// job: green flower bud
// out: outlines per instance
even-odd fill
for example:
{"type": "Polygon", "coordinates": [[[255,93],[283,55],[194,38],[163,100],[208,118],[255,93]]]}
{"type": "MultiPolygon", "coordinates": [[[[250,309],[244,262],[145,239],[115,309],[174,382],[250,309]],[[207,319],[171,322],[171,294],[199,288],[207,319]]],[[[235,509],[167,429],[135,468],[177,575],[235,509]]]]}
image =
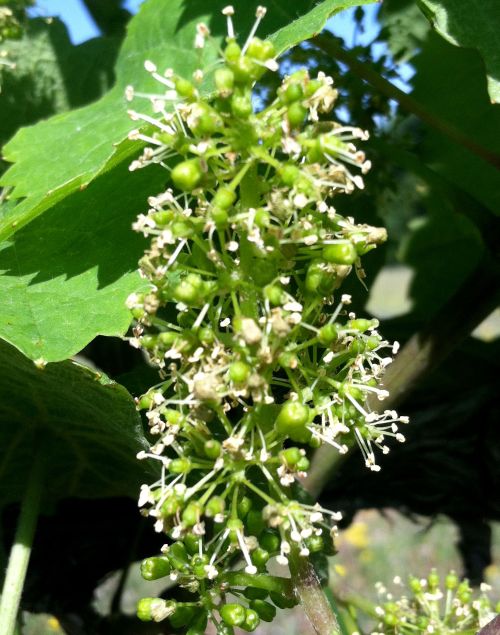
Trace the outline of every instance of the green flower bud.
{"type": "Polygon", "coordinates": [[[169,467],[169,472],[173,474],[187,474],[191,471],[192,467],[190,459],[186,457],[179,457],[181,458],[174,459],[170,462],[169,467]]]}
{"type": "Polygon", "coordinates": [[[302,174],[300,168],[294,165],[290,164],[286,164],[277,171],[284,185],[291,187],[295,184],[302,174]]]}
{"type": "Polygon", "coordinates": [[[191,160],[187,160],[177,164],[171,171],[171,177],[173,182],[176,187],[184,191],[191,191],[198,186],[202,178],[202,172],[200,167],[200,163],[198,159],[193,159],[191,160]]]}
{"type": "Polygon", "coordinates": [[[210,212],[210,214],[218,230],[223,230],[227,228],[229,224],[229,217],[228,213],[225,209],[218,207],[213,207],[210,212]]]}
{"type": "Polygon", "coordinates": [[[225,507],[225,503],[224,499],[218,496],[212,496],[208,501],[205,507],[205,516],[211,518],[215,516],[224,512],[225,507]]]}
{"type": "Polygon", "coordinates": [[[292,128],[297,128],[302,126],[307,115],[308,111],[300,102],[294,102],[288,106],[287,113],[288,122],[292,128]]]}
{"type": "Polygon", "coordinates": [[[168,347],[172,346],[178,336],[178,332],[174,331],[166,331],[159,334],[158,338],[161,345],[168,347]]]}
{"type": "Polygon", "coordinates": [[[151,350],[155,348],[156,345],[158,340],[157,336],[148,334],[144,335],[140,338],[140,343],[143,348],[147,350],[151,350]]]}
{"type": "Polygon", "coordinates": [[[458,577],[454,571],[450,571],[450,573],[446,576],[445,581],[445,585],[446,589],[451,590],[455,590],[458,586],[459,582],[459,578],[458,577]]]}
{"type": "Polygon", "coordinates": [[[246,517],[245,522],[248,534],[258,537],[262,532],[265,528],[265,523],[262,517],[262,511],[258,510],[251,509],[248,513],[246,517]]]}
{"type": "Polygon", "coordinates": [[[144,579],[149,581],[159,579],[168,575],[171,570],[171,566],[167,558],[162,556],[158,557],[151,557],[142,561],[141,566],[141,574],[144,579]]]}
{"type": "Polygon", "coordinates": [[[253,110],[252,103],[250,95],[241,95],[234,93],[231,98],[231,108],[232,114],[236,117],[246,119],[252,114],[253,110]]]}
{"type": "Polygon", "coordinates": [[[290,82],[286,88],[284,92],[285,103],[289,104],[303,99],[304,93],[303,88],[301,84],[297,82],[290,82]]]}
{"type": "Polygon", "coordinates": [[[300,472],[306,472],[309,470],[310,466],[310,462],[307,457],[303,456],[302,456],[296,465],[296,469],[300,472]]]}
{"type": "Polygon", "coordinates": [[[225,210],[229,209],[233,205],[237,198],[235,193],[231,188],[221,186],[216,192],[212,201],[212,204],[225,210]]]}
{"type": "Polygon", "coordinates": [[[245,620],[241,625],[240,623],[240,628],[248,632],[253,632],[257,628],[260,623],[260,618],[258,614],[255,610],[251,609],[246,609],[245,620]]]}
{"type": "Polygon", "coordinates": [[[236,83],[242,86],[251,86],[252,83],[262,75],[264,69],[260,69],[258,65],[248,56],[244,55],[235,60],[227,63],[234,74],[235,82],[236,83]]]}
{"type": "Polygon", "coordinates": [[[364,332],[369,329],[378,326],[378,320],[358,319],[354,319],[347,322],[347,328],[351,329],[355,329],[361,332],[364,332]]]}
{"type": "Polygon", "coordinates": [[[242,605],[234,603],[229,603],[222,606],[219,611],[221,618],[227,625],[232,626],[241,626],[245,622],[246,616],[246,610],[242,605]]]}
{"type": "Polygon", "coordinates": [[[233,541],[237,541],[237,533],[239,532],[244,533],[244,527],[242,521],[238,518],[232,518],[228,520],[226,525],[230,532],[229,536],[233,541]]]}
{"type": "Polygon", "coordinates": [[[141,396],[138,401],[137,404],[137,408],[140,410],[148,410],[153,404],[153,399],[151,395],[147,393],[146,394],[141,396]]]}
{"type": "Polygon", "coordinates": [[[298,447],[290,447],[280,452],[280,458],[283,463],[288,467],[293,469],[295,467],[302,457],[302,453],[298,447]]]}
{"type": "Polygon", "coordinates": [[[253,551],[251,555],[251,559],[254,565],[260,569],[264,568],[270,558],[270,555],[268,551],[260,547],[259,547],[253,551]]]}
{"type": "Polygon", "coordinates": [[[187,80],[179,77],[174,80],[175,88],[179,96],[188,99],[188,100],[192,98],[196,95],[196,90],[192,83],[187,80]]]}
{"type": "Polygon", "coordinates": [[[181,507],[181,503],[175,495],[171,495],[164,501],[161,507],[161,513],[162,517],[167,518],[175,515],[179,511],[181,507]]]}
{"type": "Polygon", "coordinates": [[[230,95],[233,89],[234,85],[234,74],[229,68],[225,67],[216,70],[214,75],[215,85],[221,96],[226,97],[230,95]]]}
{"type": "Polygon", "coordinates": [[[307,97],[311,97],[318,89],[322,87],[322,82],[319,80],[309,80],[305,85],[305,90],[304,88],[305,96],[307,97]]]}
{"type": "Polygon", "coordinates": [[[282,304],[284,298],[284,294],[282,288],[277,285],[271,284],[265,286],[263,290],[264,291],[264,295],[271,305],[278,306],[282,304]]]}
{"type": "Polygon", "coordinates": [[[353,244],[349,242],[342,242],[333,244],[325,245],[323,249],[322,255],[325,260],[330,263],[345,265],[352,265],[357,260],[358,256],[355,248],[353,244]]]}
{"type": "Polygon", "coordinates": [[[397,616],[392,613],[386,613],[383,619],[385,624],[391,627],[395,627],[398,625],[399,621],[397,617],[397,616]]]}
{"type": "Polygon", "coordinates": [[[168,551],[166,555],[173,568],[179,570],[189,570],[188,560],[189,560],[187,552],[183,542],[177,541],[170,546],[168,551]]]}
{"type": "Polygon", "coordinates": [[[229,62],[234,62],[240,58],[241,54],[241,48],[233,38],[228,43],[224,51],[224,55],[225,59],[229,62]]]}
{"type": "Polygon", "coordinates": [[[203,507],[200,503],[196,501],[192,501],[187,505],[182,514],[182,521],[185,526],[191,527],[198,523],[203,512],[203,507]]]}
{"type": "Polygon", "coordinates": [[[222,449],[221,443],[214,439],[212,439],[205,442],[204,447],[204,451],[207,457],[211,459],[216,459],[220,456],[222,449]]]}
{"type": "Polygon", "coordinates": [[[274,46],[271,42],[262,40],[254,36],[250,42],[247,49],[247,55],[250,57],[260,61],[265,61],[269,59],[274,57],[276,53],[274,46]]]}
{"type": "Polygon", "coordinates": [[[191,560],[191,567],[194,574],[197,579],[201,580],[207,578],[207,574],[205,568],[205,566],[209,564],[209,559],[208,555],[204,554],[201,556],[195,553],[191,560]]]}
{"type": "Polygon", "coordinates": [[[214,343],[215,339],[215,333],[213,329],[209,326],[204,326],[199,329],[198,333],[198,337],[200,341],[203,345],[208,346],[214,343]]]}
{"type": "Polygon", "coordinates": [[[324,547],[324,541],[322,537],[313,535],[305,540],[305,543],[310,552],[313,553],[321,552],[324,547]]]}
{"type": "Polygon", "coordinates": [[[229,376],[231,380],[236,384],[241,384],[245,383],[250,375],[251,371],[251,367],[247,363],[240,361],[236,361],[230,364],[229,371],[229,376]]]}
{"type": "Polygon", "coordinates": [[[244,496],[239,499],[237,507],[238,515],[241,519],[244,519],[252,507],[253,505],[252,501],[248,496],[244,496]]]}
{"type": "Polygon", "coordinates": [[[288,401],[283,404],[275,423],[275,430],[280,434],[287,435],[305,427],[309,419],[309,409],[307,406],[296,401],[288,401]]]}
{"type": "Polygon", "coordinates": [[[414,594],[418,594],[422,592],[422,585],[419,579],[415,577],[411,576],[409,579],[409,584],[408,582],[409,587],[412,591],[414,594]]]}
{"type": "Polygon", "coordinates": [[[432,569],[428,576],[428,580],[429,588],[433,591],[435,590],[439,587],[440,583],[440,578],[435,569],[432,569]]]}
{"type": "Polygon", "coordinates": [[[278,361],[282,368],[286,368],[295,369],[297,366],[299,361],[297,357],[294,353],[288,352],[284,352],[279,356],[278,361]]]}
{"type": "Polygon", "coordinates": [[[280,548],[280,543],[281,543],[279,535],[275,530],[271,529],[266,529],[259,538],[259,543],[262,548],[272,554],[276,553],[280,548]]]}
{"type": "Polygon", "coordinates": [[[318,335],[318,339],[320,343],[324,345],[328,345],[338,340],[339,332],[339,327],[333,323],[329,323],[320,328],[318,335]]]}
{"type": "Polygon", "coordinates": [[[142,621],[152,621],[159,622],[167,618],[175,611],[176,605],[175,601],[167,601],[160,598],[144,598],[139,601],[137,607],[137,617],[142,621]]]}

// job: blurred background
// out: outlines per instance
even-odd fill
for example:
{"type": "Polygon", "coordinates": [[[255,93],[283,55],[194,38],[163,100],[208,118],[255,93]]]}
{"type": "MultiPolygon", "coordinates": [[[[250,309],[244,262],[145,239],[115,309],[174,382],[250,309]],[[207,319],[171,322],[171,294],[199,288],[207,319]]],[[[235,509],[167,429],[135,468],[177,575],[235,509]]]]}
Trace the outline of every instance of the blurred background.
{"type": "MultiPolygon", "coordinates": [[[[430,121],[426,113],[441,117],[487,147],[500,141],[500,114],[488,99],[477,52],[455,48],[431,31],[429,23],[411,0],[387,0],[382,7],[377,4],[345,11],[329,20],[323,37],[293,50],[282,60],[284,72],[302,66],[332,74],[339,90],[336,118],[373,131],[367,152],[375,167],[366,179],[366,190],[342,202],[342,213],[389,228],[388,244],[367,259],[367,291],[356,281],[351,281],[357,311],[379,318],[383,335],[407,343],[416,332],[437,340],[436,353],[423,377],[402,396],[398,409],[411,417],[407,443],[383,459],[381,474],[366,473],[356,455],[337,465],[319,489],[322,504],[345,513],[337,545],[339,554],[329,560],[330,585],[340,597],[354,594],[376,599],[374,583],[381,580],[388,586],[394,576],[425,575],[433,565],[443,574],[451,568],[467,575],[476,586],[482,579],[492,585],[492,597],[500,599],[500,457],[498,415],[500,311],[498,307],[498,208],[498,178],[430,121]]],[[[117,566],[119,556],[104,564],[99,579],[89,577],[81,589],[80,602],[43,605],[39,598],[51,567],[69,579],[85,566],[77,547],[84,543],[88,553],[105,554],[111,540],[99,524],[61,548],[60,560],[34,553],[25,635],[86,632],[72,617],[90,599],[90,611],[109,616],[117,596],[124,612],[132,616],[137,598],[161,591],[161,585],[140,581],[137,566],[117,566]],[[53,615],[66,614],[66,624],[53,615]]],[[[18,127],[99,97],[113,83],[112,62],[129,20],[140,8],[141,0],[41,0],[28,10],[29,21],[57,17],[63,24],[72,45],[86,46],[92,38],[107,38],[110,57],[96,75],[90,89],[60,105],[49,86],[35,86],[33,107],[15,117],[8,95],[9,78],[5,76],[0,102],[0,143],[4,143],[18,127]]],[[[81,355],[137,393],[131,373],[142,362],[119,340],[96,338],[81,355]]],[[[289,611],[270,629],[259,628],[258,633],[309,634],[300,612],[289,611]]],[[[124,535],[136,536],[137,526],[127,526],[129,513],[135,514],[134,504],[117,502],[117,515],[123,520],[124,535]]],[[[65,534],[65,515],[59,512],[40,529],[48,535],[58,523],[62,542],[65,534]]],[[[143,529],[135,555],[147,548],[150,529],[143,529]]],[[[264,102],[272,79],[257,88],[264,102]]]]}

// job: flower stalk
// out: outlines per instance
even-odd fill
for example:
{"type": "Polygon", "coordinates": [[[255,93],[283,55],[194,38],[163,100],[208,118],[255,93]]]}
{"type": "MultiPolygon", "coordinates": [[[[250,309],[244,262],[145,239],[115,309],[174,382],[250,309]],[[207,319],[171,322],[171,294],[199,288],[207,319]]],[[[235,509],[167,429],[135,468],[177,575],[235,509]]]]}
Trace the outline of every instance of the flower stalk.
{"type": "Polygon", "coordinates": [[[22,502],[16,531],[13,544],[10,553],[0,601],[0,632],[4,635],[14,635],[18,630],[17,622],[23,587],[27,571],[40,507],[41,495],[43,487],[44,458],[40,450],[35,457],[31,470],[22,502]]]}

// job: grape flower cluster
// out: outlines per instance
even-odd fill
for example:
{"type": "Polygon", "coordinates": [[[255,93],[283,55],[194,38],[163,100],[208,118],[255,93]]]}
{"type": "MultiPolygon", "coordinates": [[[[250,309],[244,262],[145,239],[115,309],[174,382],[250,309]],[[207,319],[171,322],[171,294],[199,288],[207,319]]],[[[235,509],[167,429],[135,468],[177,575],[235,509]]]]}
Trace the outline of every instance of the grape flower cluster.
{"type": "MultiPolygon", "coordinates": [[[[22,37],[24,30],[25,10],[34,4],[34,0],[0,0],[0,42],[10,39],[18,39],[22,37]]],[[[5,62],[0,59],[0,64],[5,62]]]]}
{"type": "Polygon", "coordinates": [[[487,593],[490,589],[488,585],[482,584],[479,593],[474,593],[467,580],[460,581],[455,572],[451,570],[442,580],[434,569],[426,578],[409,577],[406,590],[399,576],[394,579],[395,585],[401,588],[401,596],[396,598],[379,582],[377,586],[380,602],[375,611],[380,621],[376,630],[371,635],[412,635],[416,632],[439,635],[469,634],[473,635],[490,622],[500,610],[500,604],[493,607],[487,593]]]}
{"type": "MultiPolygon", "coordinates": [[[[137,457],[158,463],[158,480],[141,488],[139,506],[169,539],[160,555],[145,560],[141,569],[146,580],[169,576],[190,595],[186,602],[147,597],[139,603],[139,618],[159,621],[168,617],[174,627],[186,627],[189,635],[203,633],[208,619],[215,623],[219,634],[232,633],[234,625],[253,632],[260,620],[272,621],[277,608],[296,604],[289,579],[268,575],[267,564],[274,557],[281,565],[319,551],[328,552],[341,515],[305,501],[299,482],[309,468],[308,450],[327,442],[342,454],[357,443],[369,470],[379,470],[375,451],[388,452],[387,439],[405,440],[398,427],[408,420],[392,410],[373,409],[369,404],[388,395],[379,382],[397,347],[380,338],[377,320],[358,318],[349,308],[351,297],[338,291],[351,271],[364,278],[360,258],[385,240],[387,232],[340,215],[333,204],[336,195],[360,189],[371,164],[355,144],[369,137],[365,131],[327,119],[338,95],[331,78],[320,73],[314,79],[303,69],[286,77],[266,107],[255,109],[251,89],[266,71],[278,70],[274,45],[254,35],[266,9],[258,7],[255,25],[242,47],[236,42],[230,5],[223,10],[229,30],[223,54],[214,72],[215,91],[207,96],[200,94],[203,72],[199,70],[188,80],[147,60],[144,66],[161,87],[158,94],[136,93],[130,85],[126,90],[126,99],[145,98],[152,104],[152,115],[130,109],[129,116],[139,124],[129,137],[146,145],[141,156],[130,165],[130,171],[158,163],[169,172],[169,188],[150,197],[148,213],[139,215],[133,227],[152,241],[140,262],[140,271],[150,289],[130,296],[127,303],[135,319],[131,344],[145,351],[159,371],[159,382],[137,401],[145,414],[154,443],[137,457]]],[[[210,33],[206,25],[198,24],[195,46],[202,49],[210,33]]]]}

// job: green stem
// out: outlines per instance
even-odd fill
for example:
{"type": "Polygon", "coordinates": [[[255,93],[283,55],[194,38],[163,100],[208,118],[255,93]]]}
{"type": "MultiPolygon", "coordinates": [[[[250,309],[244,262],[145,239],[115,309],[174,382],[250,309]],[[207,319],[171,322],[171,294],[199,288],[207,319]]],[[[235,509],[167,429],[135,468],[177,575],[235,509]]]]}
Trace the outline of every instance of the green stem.
{"type": "Polygon", "coordinates": [[[464,133],[452,123],[436,115],[412,97],[399,89],[375,71],[367,64],[362,62],[349,52],[344,49],[333,37],[326,35],[318,35],[311,40],[316,46],[339,61],[347,65],[352,72],[363,80],[370,84],[381,93],[394,100],[405,110],[415,115],[427,124],[445,135],[457,144],[461,145],[493,166],[500,170],[500,155],[486,148],[464,133]]]}
{"type": "Polygon", "coordinates": [[[339,598],[339,601],[343,606],[348,607],[350,606],[361,611],[367,615],[379,621],[380,617],[376,611],[376,605],[363,597],[352,594],[346,594],[339,598]]]}
{"type": "Polygon", "coordinates": [[[324,590],[325,595],[337,619],[341,635],[349,635],[353,632],[359,632],[359,629],[353,620],[351,616],[345,616],[346,611],[340,608],[337,603],[334,595],[330,587],[325,587],[324,590]]]}
{"type": "Polygon", "coordinates": [[[230,572],[223,574],[222,579],[231,587],[244,587],[246,588],[250,586],[262,589],[292,598],[294,597],[293,587],[290,579],[262,574],[249,574],[242,572],[230,572]]]}
{"type": "Polygon", "coordinates": [[[21,509],[13,545],[11,549],[0,604],[0,634],[5,635],[15,635],[17,626],[16,622],[23,588],[28,566],[39,511],[43,477],[43,457],[39,451],[35,458],[21,505],[21,509]]]}
{"type": "Polygon", "coordinates": [[[300,556],[297,549],[294,548],[289,556],[289,563],[292,581],[303,608],[317,635],[341,635],[341,633],[337,619],[330,603],[327,598],[318,578],[311,563],[305,558],[300,556]]]}

